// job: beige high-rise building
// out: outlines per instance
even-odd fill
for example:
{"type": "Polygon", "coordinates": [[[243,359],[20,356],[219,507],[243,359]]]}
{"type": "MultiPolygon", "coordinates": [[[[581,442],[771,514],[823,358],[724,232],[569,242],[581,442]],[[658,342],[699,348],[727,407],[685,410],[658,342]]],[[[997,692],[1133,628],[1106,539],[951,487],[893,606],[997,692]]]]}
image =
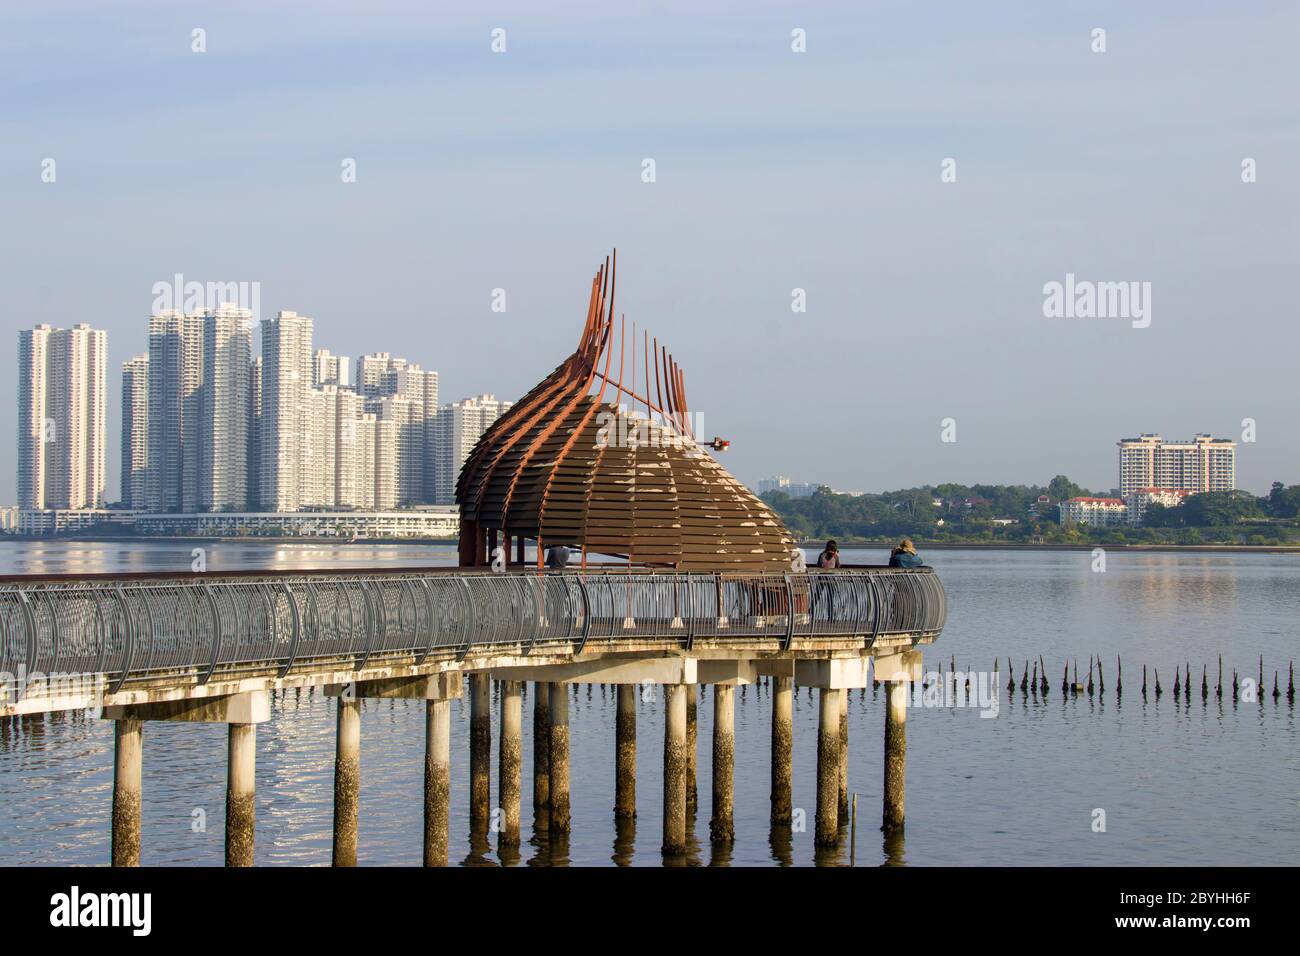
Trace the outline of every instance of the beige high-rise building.
{"type": "Polygon", "coordinates": [[[351,361],[348,357],[336,355],[325,349],[315,351],[313,358],[313,387],[318,387],[322,385],[333,385],[343,387],[350,387],[352,383],[350,375],[351,367],[351,361]]]}
{"type": "Polygon", "coordinates": [[[1143,488],[1185,489],[1195,493],[1229,491],[1235,489],[1235,442],[1228,439],[1216,439],[1207,434],[1197,434],[1192,441],[1166,442],[1159,434],[1143,434],[1136,438],[1118,441],[1120,492],[1125,499],[1143,488]]]}
{"type": "Polygon", "coordinates": [[[147,500],[148,442],[148,380],[149,358],[147,354],[124,361],[122,365],[121,406],[121,503],[128,508],[143,508],[147,500]]]}
{"type": "Polygon", "coordinates": [[[477,397],[442,405],[433,421],[433,454],[435,473],[435,504],[454,504],[456,479],[467,455],[481,436],[513,403],[497,400],[493,394],[484,394],[477,397]]]}
{"type": "Polygon", "coordinates": [[[65,331],[44,325],[18,333],[18,454],[17,487],[20,508],[98,508],[104,505],[107,332],[81,324],[65,331]]]}

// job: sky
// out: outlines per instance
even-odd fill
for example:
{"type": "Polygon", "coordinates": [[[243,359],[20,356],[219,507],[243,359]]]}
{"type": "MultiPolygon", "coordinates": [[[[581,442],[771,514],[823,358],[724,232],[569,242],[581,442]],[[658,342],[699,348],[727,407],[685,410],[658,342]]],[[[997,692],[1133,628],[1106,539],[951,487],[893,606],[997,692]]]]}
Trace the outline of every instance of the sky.
{"type": "MultiPolygon", "coordinates": [[[[672,348],[706,432],[733,442],[721,460],[748,483],[776,473],[860,492],[936,483],[1045,483],[1057,473],[1101,491],[1117,485],[1117,440],[1144,432],[1241,438],[1248,418],[1256,439],[1238,446],[1238,486],[1263,494],[1274,480],[1300,484],[1299,344],[1294,287],[1300,239],[1300,89],[1294,64],[1300,9],[1294,2],[710,3],[24,3],[2,0],[0,23],[0,255],[6,339],[38,323],[108,329],[108,500],[119,497],[120,362],[143,351],[157,281],[259,282],[262,317],[287,308],[315,319],[316,346],[350,356],[383,350],[440,371],[443,402],[485,392],[517,399],[573,350],[582,326],[591,276],[613,247],[619,250],[617,309],[672,348]],[[1072,274],[1081,281],[1150,283],[1149,321],[1044,315],[1044,286],[1072,274]],[[492,311],[494,289],[505,289],[506,311],[492,311]]],[[[0,502],[13,502],[16,449],[0,441],[0,502]]],[[[15,436],[15,412],[0,402],[0,434],[15,436]]]]}

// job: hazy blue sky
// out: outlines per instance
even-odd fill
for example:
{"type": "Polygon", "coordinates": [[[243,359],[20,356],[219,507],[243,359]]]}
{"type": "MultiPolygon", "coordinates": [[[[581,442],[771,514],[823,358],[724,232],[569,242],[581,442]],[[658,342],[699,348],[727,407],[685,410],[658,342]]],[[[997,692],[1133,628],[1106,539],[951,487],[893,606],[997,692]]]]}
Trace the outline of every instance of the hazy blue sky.
{"type": "MultiPolygon", "coordinates": [[[[1117,483],[1115,440],[1143,431],[1240,437],[1242,418],[1258,421],[1258,443],[1239,447],[1238,484],[1261,493],[1274,478],[1300,484],[1300,347],[1296,303],[1300,99],[1296,66],[1300,6],[1281,3],[559,3],[390,3],[6,3],[0,28],[0,235],[7,342],[24,326],[86,322],[109,330],[109,499],[117,499],[120,361],[143,351],[153,282],[170,278],[261,282],[262,314],[291,308],[316,319],[316,345],[349,355],[384,349],[440,371],[444,401],[484,391],[515,399],[571,351],[583,319],[590,275],[612,246],[620,249],[618,306],[674,349],[707,430],[734,441],[723,461],[750,483],[775,471],[855,491],[934,482],[1045,482],[1058,472],[1100,489],[1117,483]],[[1044,318],[1042,286],[1070,272],[1086,280],[1152,282],[1152,322],[1044,318]],[[1242,158],[1257,160],[1258,183],[1241,183],[1242,158]],[[193,28],[207,30],[207,53],[190,53],[193,28]],[[807,289],[808,312],[791,313],[793,288],[807,289]],[[939,181],[944,158],[957,159],[957,183],[939,181]],[[807,53],[790,52],[793,28],[807,30],[807,53]],[[340,163],[354,157],[359,181],[341,183],[340,163]],[[957,420],[957,442],[939,441],[943,418],[957,420]],[[41,183],[43,158],[57,160],[57,183],[41,183]],[[489,310],[495,287],[507,289],[507,313],[489,310]],[[640,181],[644,157],[657,161],[657,183],[640,181]],[[495,27],[506,29],[507,53],[489,49],[495,27]],[[1106,53],[1091,52],[1094,27],[1106,29],[1106,53]]],[[[0,420],[0,501],[14,500],[14,414],[6,401],[0,420]]]]}

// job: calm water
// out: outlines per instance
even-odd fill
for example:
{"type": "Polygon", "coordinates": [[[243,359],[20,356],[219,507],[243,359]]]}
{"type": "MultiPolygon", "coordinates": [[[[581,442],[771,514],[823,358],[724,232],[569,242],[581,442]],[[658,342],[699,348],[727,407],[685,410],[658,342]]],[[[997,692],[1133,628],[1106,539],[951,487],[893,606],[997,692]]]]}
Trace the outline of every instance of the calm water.
{"type": "MultiPolygon", "coordinates": [[[[906,843],[884,847],[879,834],[883,698],[868,688],[850,699],[850,790],[859,793],[858,863],[930,864],[1293,864],[1300,853],[1300,760],[1294,707],[1285,701],[1286,663],[1296,652],[1300,615],[1300,556],[1109,553],[1106,573],[1093,573],[1089,553],[946,551],[925,555],[942,575],[951,603],[948,628],[927,655],[927,669],[955,654],[960,667],[989,671],[996,657],[1016,662],[1044,655],[1052,689],[1046,700],[1004,696],[996,718],[981,718],[978,708],[918,707],[910,712],[906,843]],[[1255,702],[1199,700],[1200,668],[1221,653],[1227,670],[1255,676],[1263,653],[1268,693],[1255,702]],[[1106,661],[1105,698],[1062,697],[1059,688],[1063,660],[1092,654],[1106,661]],[[1190,704],[1172,699],[1173,669],[1190,661],[1198,691],[1190,704]],[[1141,664],[1160,668],[1165,695],[1142,703],[1141,664]],[[1124,656],[1124,701],[1114,700],[1114,659],[1124,656]],[[1283,698],[1271,698],[1273,669],[1281,671],[1283,698]],[[1105,810],[1106,833],[1093,832],[1094,809],[1105,810]]],[[[108,858],[112,735],[109,723],[73,715],[0,723],[0,864],[103,864],[108,858]]],[[[333,703],[314,692],[277,697],[272,718],[258,730],[258,864],[329,864],[334,730],[333,703]]],[[[805,688],[795,702],[795,804],[808,814],[808,830],[773,845],[767,827],[770,698],[766,688],[748,687],[736,694],[736,843],[726,859],[713,860],[707,838],[712,695],[705,691],[699,706],[698,810],[694,861],[738,865],[811,864],[817,706],[805,688]]],[[[143,863],[221,865],[226,733],[221,726],[153,724],[145,729],[143,863]]],[[[424,712],[419,703],[365,701],[362,710],[361,864],[420,864],[424,712]]],[[[580,686],[571,704],[573,832],[567,858],[575,865],[610,865],[615,854],[612,689],[580,686]]],[[[0,573],[188,569],[192,548],[183,544],[0,544],[0,573]]],[[[420,546],[221,544],[208,546],[208,568],[452,564],[452,548],[420,546]]],[[[660,865],[662,698],[640,704],[637,827],[619,845],[636,865],[660,865]]],[[[468,856],[468,701],[453,703],[452,860],[468,856]]],[[[525,702],[524,863],[530,859],[530,705],[525,702]]],[[[881,561],[883,552],[846,552],[849,561],[881,561]]]]}

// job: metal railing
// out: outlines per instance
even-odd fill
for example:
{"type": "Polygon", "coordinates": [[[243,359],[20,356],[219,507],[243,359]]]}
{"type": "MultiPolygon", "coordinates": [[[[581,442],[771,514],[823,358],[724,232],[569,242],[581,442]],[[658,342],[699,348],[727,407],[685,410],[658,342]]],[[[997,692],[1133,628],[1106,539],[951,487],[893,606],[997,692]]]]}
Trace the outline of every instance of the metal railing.
{"type": "Polygon", "coordinates": [[[110,693],[132,682],[176,673],[178,682],[204,684],[216,674],[226,677],[344,665],[359,670],[372,661],[413,656],[418,665],[431,654],[504,646],[529,650],[559,643],[581,649],[629,639],[656,640],[689,649],[696,640],[769,639],[788,650],[798,638],[855,637],[871,643],[883,636],[935,637],[946,623],[946,597],[932,569],[871,568],[790,574],[696,573],[628,569],[554,572],[421,569],[340,572],[203,574],[190,577],[135,575],[0,580],[0,689],[8,702],[23,692],[21,675],[100,675],[110,693]]]}

